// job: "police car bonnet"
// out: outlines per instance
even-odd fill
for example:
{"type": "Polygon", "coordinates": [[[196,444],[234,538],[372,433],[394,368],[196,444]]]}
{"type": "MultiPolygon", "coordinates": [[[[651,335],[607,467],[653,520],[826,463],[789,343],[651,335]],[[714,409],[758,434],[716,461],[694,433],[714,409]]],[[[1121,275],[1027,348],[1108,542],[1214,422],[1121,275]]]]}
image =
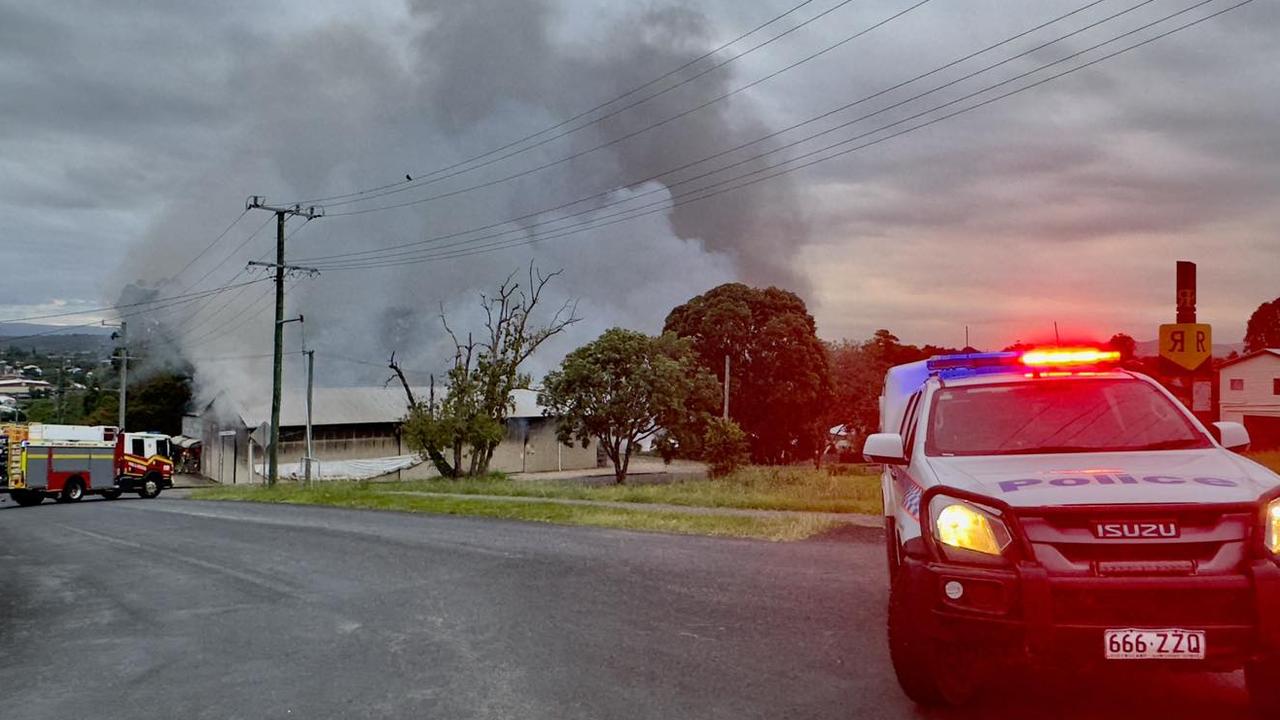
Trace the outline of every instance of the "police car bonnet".
{"type": "Polygon", "coordinates": [[[1217,447],[1202,450],[983,457],[929,457],[928,461],[943,485],[956,487],[994,497],[1016,506],[1088,504],[1181,503],[1230,503],[1255,501],[1275,481],[1265,471],[1231,452],[1217,447]]]}

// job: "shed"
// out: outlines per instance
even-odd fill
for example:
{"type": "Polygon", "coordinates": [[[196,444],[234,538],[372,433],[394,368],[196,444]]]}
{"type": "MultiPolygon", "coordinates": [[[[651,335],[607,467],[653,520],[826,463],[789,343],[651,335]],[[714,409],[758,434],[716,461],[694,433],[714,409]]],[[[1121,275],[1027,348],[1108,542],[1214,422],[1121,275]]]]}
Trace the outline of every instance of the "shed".
{"type": "MultiPolygon", "coordinates": [[[[404,393],[399,386],[314,388],[312,406],[313,453],[321,467],[359,467],[366,475],[380,468],[396,468],[387,479],[424,477],[436,474],[433,465],[415,456],[402,440],[401,427],[408,411],[404,393]]],[[[224,392],[184,418],[183,434],[203,441],[202,474],[225,484],[262,480],[265,438],[255,441],[250,435],[270,421],[270,397],[244,408],[224,392]],[[249,455],[257,471],[250,481],[249,455]]],[[[506,472],[534,472],[597,467],[595,447],[565,446],[556,440],[556,419],[545,415],[533,389],[514,390],[504,439],[494,452],[490,469],[506,472]]],[[[279,463],[298,467],[305,454],[306,402],[303,390],[288,390],[282,394],[279,463]]],[[[414,388],[415,397],[427,398],[427,388],[414,388]]]]}
{"type": "Polygon", "coordinates": [[[1252,449],[1280,449],[1280,349],[1269,348],[1247,354],[1219,365],[1220,418],[1224,421],[1240,422],[1249,430],[1252,449]]]}

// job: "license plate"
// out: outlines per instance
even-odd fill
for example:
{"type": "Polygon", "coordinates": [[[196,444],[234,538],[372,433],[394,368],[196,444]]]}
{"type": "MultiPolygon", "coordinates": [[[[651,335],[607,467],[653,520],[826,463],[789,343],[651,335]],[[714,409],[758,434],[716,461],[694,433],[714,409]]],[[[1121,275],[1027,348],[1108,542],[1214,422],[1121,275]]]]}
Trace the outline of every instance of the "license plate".
{"type": "Polygon", "coordinates": [[[1104,632],[1104,646],[1105,658],[1111,660],[1166,659],[1177,659],[1200,660],[1205,658],[1205,632],[1201,630],[1169,629],[1109,629],[1104,632]]]}

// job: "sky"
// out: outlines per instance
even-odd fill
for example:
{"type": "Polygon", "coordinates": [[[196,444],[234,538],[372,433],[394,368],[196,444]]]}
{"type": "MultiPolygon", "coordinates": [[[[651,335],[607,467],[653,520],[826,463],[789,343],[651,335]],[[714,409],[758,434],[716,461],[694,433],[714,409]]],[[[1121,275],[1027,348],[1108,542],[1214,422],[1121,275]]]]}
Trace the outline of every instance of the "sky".
{"type": "Polygon", "coordinates": [[[1067,337],[1105,339],[1117,331],[1148,340],[1173,314],[1175,260],[1199,262],[1199,313],[1220,342],[1239,342],[1250,311],[1280,294],[1274,271],[1280,173],[1280,46],[1274,42],[1280,7],[1259,0],[1109,59],[1103,56],[1234,5],[1237,0],[809,0],[535,0],[282,2],[267,14],[253,2],[0,2],[0,140],[0,244],[9,271],[0,287],[0,320],[48,316],[42,321],[78,325],[129,314],[131,329],[196,360],[202,388],[260,392],[271,338],[270,287],[244,265],[273,251],[274,217],[244,205],[251,194],[281,205],[323,197],[324,218],[288,223],[288,261],[322,271],[290,280],[288,311],[308,321],[288,329],[288,348],[315,347],[321,384],[381,383],[392,350],[418,377],[439,370],[452,355],[438,316],[467,331],[480,328],[479,295],[515,272],[564,270],[549,287],[548,310],[575,301],[582,321],[533,360],[535,375],[612,325],[657,332],[670,308],[725,281],[785,287],[805,298],[824,339],[864,339],[883,326],[908,342],[960,346],[967,326],[973,345],[986,348],[1051,338],[1055,321],[1067,337]],[[96,308],[204,292],[184,304],[102,311],[96,308]],[[703,55],[781,14],[782,18],[702,59],[703,55]]]}

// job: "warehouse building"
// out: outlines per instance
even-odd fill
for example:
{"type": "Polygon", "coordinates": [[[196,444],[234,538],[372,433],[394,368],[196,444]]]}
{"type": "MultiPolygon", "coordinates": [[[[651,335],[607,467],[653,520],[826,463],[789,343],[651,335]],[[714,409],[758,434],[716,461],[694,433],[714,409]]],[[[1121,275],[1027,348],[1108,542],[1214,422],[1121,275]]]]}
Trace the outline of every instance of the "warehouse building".
{"type": "MultiPolygon", "coordinates": [[[[416,455],[402,440],[401,427],[407,412],[404,392],[400,387],[374,387],[316,388],[313,392],[312,418],[314,458],[313,472],[327,478],[414,479],[436,475],[434,466],[416,455]]],[[[226,485],[262,481],[270,415],[270,400],[245,408],[223,393],[183,418],[183,435],[201,442],[201,474],[226,485]],[[257,471],[250,475],[250,461],[257,471]]],[[[510,473],[594,468],[598,465],[596,447],[566,446],[556,441],[556,419],[544,415],[535,391],[522,389],[513,392],[514,408],[507,419],[505,439],[495,450],[490,469],[510,473]]],[[[305,448],[306,403],[302,390],[286,391],[282,397],[279,463],[281,476],[301,474],[305,448]]],[[[420,387],[414,395],[425,398],[428,390],[420,387]]]]}

